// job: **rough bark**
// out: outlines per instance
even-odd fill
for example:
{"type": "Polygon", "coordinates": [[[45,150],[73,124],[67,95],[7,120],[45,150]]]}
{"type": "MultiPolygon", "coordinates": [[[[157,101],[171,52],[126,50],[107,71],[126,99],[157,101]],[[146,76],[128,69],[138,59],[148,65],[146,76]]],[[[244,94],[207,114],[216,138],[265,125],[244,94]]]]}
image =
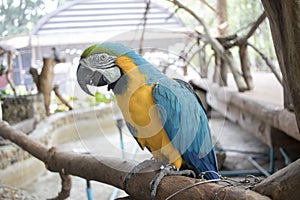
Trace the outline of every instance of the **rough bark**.
{"type": "Polygon", "coordinates": [[[250,63],[249,59],[248,52],[247,44],[243,44],[239,46],[239,55],[240,59],[241,67],[243,74],[243,76],[247,85],[248,90],[252,90],[254,86],[253,85],[253,79],[251,73],[250,63]]]}
{"type": "MultiPolygon", "coordinates": [[[[55,148],[48,149],[47,147],[31,139],[25,134],[12,128],[5,122],[0,122],[0,134],[3,138],[8,139],[15,143],[34,156],[45,163],[47,168],[51,171],[61,173],[65,175],[75,175],[89,180],[93,180],[112,185],[121,189],[125,189],[128,194],[134,199],[149,199],[150,197],[149,184],[155,175],[158,166],[149,169],[145,173],[140,173],[128,180],[128,187],[124,188],[123,182],[126,176],[132,169],[136,163],[132,161],[116,159],[106,157],[83,154],[78,154],[70,152],[62,152],[55,148]]],[[[211,183],[205,183],[191,188],[177,194],[172,199],[200,199],[206,200],[211,198],[220,199],[233,199],[245,200],[249,199],[266,200],[270,198],[249,190],[239,189],[235,187],[230,187],[219,184],[211,183]]],[[[156,199],[164,199],[182,189],[190,186],[198,180],[181,176],[168,176],[162,180],[158,187],[156,199]]]]}
{"type": "Polygon", "coordinates": [[[300,185],[300,159],[298,159],[298,160],[292,163],[288,166],[280,170],[271,176],[268,177],[260,183],[254,188],[254,191],[267,196],[274,200],[281,200],[285,199],[292,200],[298,200],[300,196],[300,189],[299,191],[300,185]]]}
{"type": "Polygon", "coordinates": [[[300,73],[300,31],[300,1],[296,0],[262,0],[263,5],[266,11],[270,24],[271,31],[276,53],[284,80],[287,84],[290,93],[293,100],[293,103],[297,120],[298,130],[300,126],[300,85],[299,81],[300,73]]]}
{"type": "Polygon", "coordinates": [[[46,115],[50,116],[51,91],[52,93],[53,88],[52,83],[53,85],[54,73],[54,67],[57,63],[64,62],[65,62],[65,59],[58,59],[54,60],[53,58],[43,58],[43,65],[41,73],[39,75],[37,69],[30,67],[30,72],[37,87],[39,93],[42,93],[44,97],[44,102],[46,113],[46,115]]]}
{"type": "Polygon", "coordinates": [[[51,98],[52,84],[54,77],[54,67],[56,63],[52,58],[43,58],[43,67],[40,75],[38,74],[37,69],[31,68],[30,71],[31,75],[32,73],[33,78],[38,90],[38,92],[42,93],[44,97],[44,102],[46,113],[46,115],[50,115],[50,104],[51,98]]]}

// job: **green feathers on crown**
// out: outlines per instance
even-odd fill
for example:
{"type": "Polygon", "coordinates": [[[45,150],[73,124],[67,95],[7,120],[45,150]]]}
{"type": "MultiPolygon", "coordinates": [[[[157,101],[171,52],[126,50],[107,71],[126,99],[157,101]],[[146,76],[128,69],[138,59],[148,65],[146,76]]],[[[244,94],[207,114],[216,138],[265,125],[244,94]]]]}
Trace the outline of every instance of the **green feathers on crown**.
{"type": "Polygon", "coordinates": [[[124,55],[129,52],[133,51],[134,50],[130,48],[118,43],[114,43],[107,42],[103,43],[95,44],[85,49],[81,56],[81,58],[85,58],[91,55],[96,54],[105,53],[119,57],[118,56],[124,55]]]}

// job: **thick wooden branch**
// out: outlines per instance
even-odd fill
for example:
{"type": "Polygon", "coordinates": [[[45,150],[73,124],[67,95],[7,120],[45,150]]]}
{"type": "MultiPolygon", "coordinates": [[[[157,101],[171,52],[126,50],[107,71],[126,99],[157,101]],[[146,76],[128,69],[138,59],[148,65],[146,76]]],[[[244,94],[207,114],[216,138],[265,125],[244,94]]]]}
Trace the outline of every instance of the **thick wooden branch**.
{"type": "Polygon", "coordinates": [[[264,180],[254,188],[254,191],[256,191],[267,196],[274,200],[281,200],[285,199],[292,200],[298,200],[300,196],[300,189],[299,191],[300,185],[300,159],[298,159],[298,160],[292,163],[288,166],[280,170],[271,176],[270,176],[264,180]]]}
{"type": "MultiPolygon", "coordinates": [[[[86,154],[81,154],[69,152],[63,152],[55,148],[48,149],[47,147],[33,140],[25,134],[12,128],[5,122],[0,122],[0,136],[15,143],[31,154],[45,163],[47,168],[51,171],[61,173],[65,175],[75,175],[89,180],[93,180],[112,185],[121,189],[123,189],[134,199],[150,199],[149,183],[153,178],[159,166],[152,167],[143,173],[139,173],[128,181],[128,187],[125,189],[123,183],[126,176],[136,164],[134,161],[124,160],[86,154]]],[[[172,199],[201,199],[206,200],[211,198],[220,199],[224,199],[224,198],[233,200],[237,199],[242,200],[254,199],[261,200],[268,200],[269,198],[252,191],[240,189],[233,187],[229,187],[221,184],[209,183],[205,183],[191,188],[177,194],[172,199]]],[[[181,176],[168,176],[162,180],[158,187],[156,199],[165,199],[171,195],[182,189],[190,186],[199,180],[181,176]]]]}

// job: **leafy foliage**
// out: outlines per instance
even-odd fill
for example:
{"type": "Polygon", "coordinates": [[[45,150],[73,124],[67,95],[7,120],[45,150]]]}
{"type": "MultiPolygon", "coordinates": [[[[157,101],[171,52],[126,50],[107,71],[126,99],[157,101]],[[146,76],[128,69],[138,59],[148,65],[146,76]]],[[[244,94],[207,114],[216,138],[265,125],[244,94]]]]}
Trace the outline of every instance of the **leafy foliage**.
{"type": "Polygon", "coordinates": [[[67,1],[65,0],[2,0],[0,3],[0,10],[1,8],[0,17],[0,22],[1,20],[0,29],[1,34],[0,37],[4,37],[19,34],[24,34],[29,33],[39,19],[46,14],[50,12],[58,6],[67,1]]]}
{"type": "Polygon", "coordinates": [[[88,101],[90,106],[96,106],[102,103],[109,103],[113,101],[114,101],[114,97],[113,94],[104,94],[98,91],[96,91],[94,95],[94,98],[88,98],[87,101],[88,101]]]}
{"type": "Polygon", "coordinates": [[[21,0],[17,1],[13,0],[8,0],[4,1],[2,0],[1,3],[1,14],[0,18],[2,19],[1,27],[0,28],[2,33],[2,37],[10,35],[12,35],[20,33],[26,33],[29,31],[30,27],[34,25],[34,21],[35,23],[43,14],[43,10],[45,5],[43,1],[41,0],[36,0],[32,1],[28,0],[21,0]]]}

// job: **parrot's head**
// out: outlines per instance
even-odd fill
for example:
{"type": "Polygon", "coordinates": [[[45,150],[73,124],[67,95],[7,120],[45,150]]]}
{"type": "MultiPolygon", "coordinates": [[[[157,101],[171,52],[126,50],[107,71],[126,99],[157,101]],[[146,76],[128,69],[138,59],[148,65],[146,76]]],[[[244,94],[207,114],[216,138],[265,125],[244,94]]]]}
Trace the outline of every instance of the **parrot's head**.
{"type": "Polygon", "coordinates": [[[80,86],[87,94],[93,95],[88,89],[87,85],[96,86],[101,86],[108,85],[108,89],[112,89],[116,83],[122,76],[122,71],[116,63],[116,59],[120,56],[128,53],[134,51],[134,50],[121,44],[115,43],[102,43],[100,44],[96,44],[89,47],[82,53],[77,71],[77,79],[80,86]]]}

